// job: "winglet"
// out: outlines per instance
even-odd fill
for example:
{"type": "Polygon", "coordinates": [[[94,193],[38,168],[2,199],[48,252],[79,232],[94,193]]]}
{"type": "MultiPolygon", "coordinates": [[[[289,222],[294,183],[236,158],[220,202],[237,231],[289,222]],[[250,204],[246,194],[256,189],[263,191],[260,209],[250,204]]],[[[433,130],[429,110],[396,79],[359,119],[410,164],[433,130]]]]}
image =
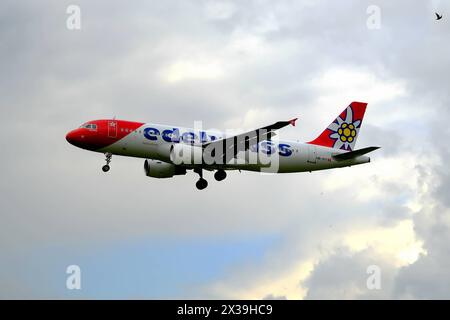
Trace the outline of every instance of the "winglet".
{"type": "Polygon", "coordinates": [[[297,125],[296,124],[296,120],[297,122],[298,118],[294,118],[294,119],[289,120],[289,123],[293,126],[297,125]]]}

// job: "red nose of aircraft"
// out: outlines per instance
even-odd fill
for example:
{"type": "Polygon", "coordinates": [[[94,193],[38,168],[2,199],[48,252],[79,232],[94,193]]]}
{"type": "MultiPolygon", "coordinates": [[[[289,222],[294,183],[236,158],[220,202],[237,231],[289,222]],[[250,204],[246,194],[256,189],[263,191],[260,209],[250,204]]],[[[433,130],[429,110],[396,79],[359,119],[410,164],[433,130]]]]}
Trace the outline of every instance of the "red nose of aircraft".
{"type": "Polygon", "coordinates": [[[84,138],[81,134],[79,130],[80,129],[76,129],[71,131],[66,135],[66,140],[71,144],[78,147],[82,145],[83,139],[84,138]]]}

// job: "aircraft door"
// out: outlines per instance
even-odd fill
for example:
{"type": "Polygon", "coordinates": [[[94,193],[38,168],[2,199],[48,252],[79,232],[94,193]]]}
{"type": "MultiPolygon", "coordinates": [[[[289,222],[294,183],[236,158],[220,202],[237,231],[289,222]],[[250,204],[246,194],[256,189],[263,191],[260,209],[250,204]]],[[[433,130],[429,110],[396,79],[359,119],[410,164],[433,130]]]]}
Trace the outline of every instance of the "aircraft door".
{"type": "Polygon", "coordinates": [[[307,162],[315,164],[316,162],[317,153],[316,150],[316,146],[314,145],[308,145],[308,158],[307,162]]]}
{"type": "Polygon", "coordinates": [[[112,138],[116,138],[117,136],[117,121],[111,120],[113,121],[108,121],[108,137],[112,138]]]}

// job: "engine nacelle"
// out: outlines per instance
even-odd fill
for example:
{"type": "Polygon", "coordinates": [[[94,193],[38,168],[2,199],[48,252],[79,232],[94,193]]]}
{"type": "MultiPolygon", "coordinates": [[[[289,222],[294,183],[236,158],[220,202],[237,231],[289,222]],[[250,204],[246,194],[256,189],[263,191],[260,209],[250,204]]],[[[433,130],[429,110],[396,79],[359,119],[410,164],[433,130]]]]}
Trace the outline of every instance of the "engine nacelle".
{"type": "Polygon", "coordinates": [[[173,145],[170,151],[170,160],[173,164],[178,165],[186,165],[201,164],[203,155],[203,148],[200,146],[195,146],[181,143],[173,145]]]}
{"type": "Polygon", "coordinates": [[[173,164],[157,160],[150,159],[146,159],[144,163],[144,167],[145,173],[148,177],[159,178],[170,178],[176,175],[182,175],[186,174],[186,169],[173,164]]]}

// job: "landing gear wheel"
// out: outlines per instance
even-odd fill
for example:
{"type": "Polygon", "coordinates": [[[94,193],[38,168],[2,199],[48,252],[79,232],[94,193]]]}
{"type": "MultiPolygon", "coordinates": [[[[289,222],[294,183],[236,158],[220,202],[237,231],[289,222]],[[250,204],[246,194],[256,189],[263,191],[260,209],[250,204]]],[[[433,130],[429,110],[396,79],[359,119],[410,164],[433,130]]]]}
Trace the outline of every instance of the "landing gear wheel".
{"type": "Polygon", "coordinates": [[[214,177],[217,181],[221,181],[225,179],[227,177],[227,173],[223,170],[219,170],[215,172],[214,177]]]}
{"type": "Polygon", "coordinates": [[[201,190],[205,189],[208,185],[208,184],[207,180],[206,180],[202,178],[200,178],[196,183],[196,185],[197,189],[201,190]]]}
{"type": "Polygon", "coordinates": [[[106,160],[106,165],[103,166],[102,169],[103,172],[108,172],[110,169],[109,163],[111,162],[112,154],[110,153],[105,153],[105,158],[106,156],[105,162],[106,160]]]}

